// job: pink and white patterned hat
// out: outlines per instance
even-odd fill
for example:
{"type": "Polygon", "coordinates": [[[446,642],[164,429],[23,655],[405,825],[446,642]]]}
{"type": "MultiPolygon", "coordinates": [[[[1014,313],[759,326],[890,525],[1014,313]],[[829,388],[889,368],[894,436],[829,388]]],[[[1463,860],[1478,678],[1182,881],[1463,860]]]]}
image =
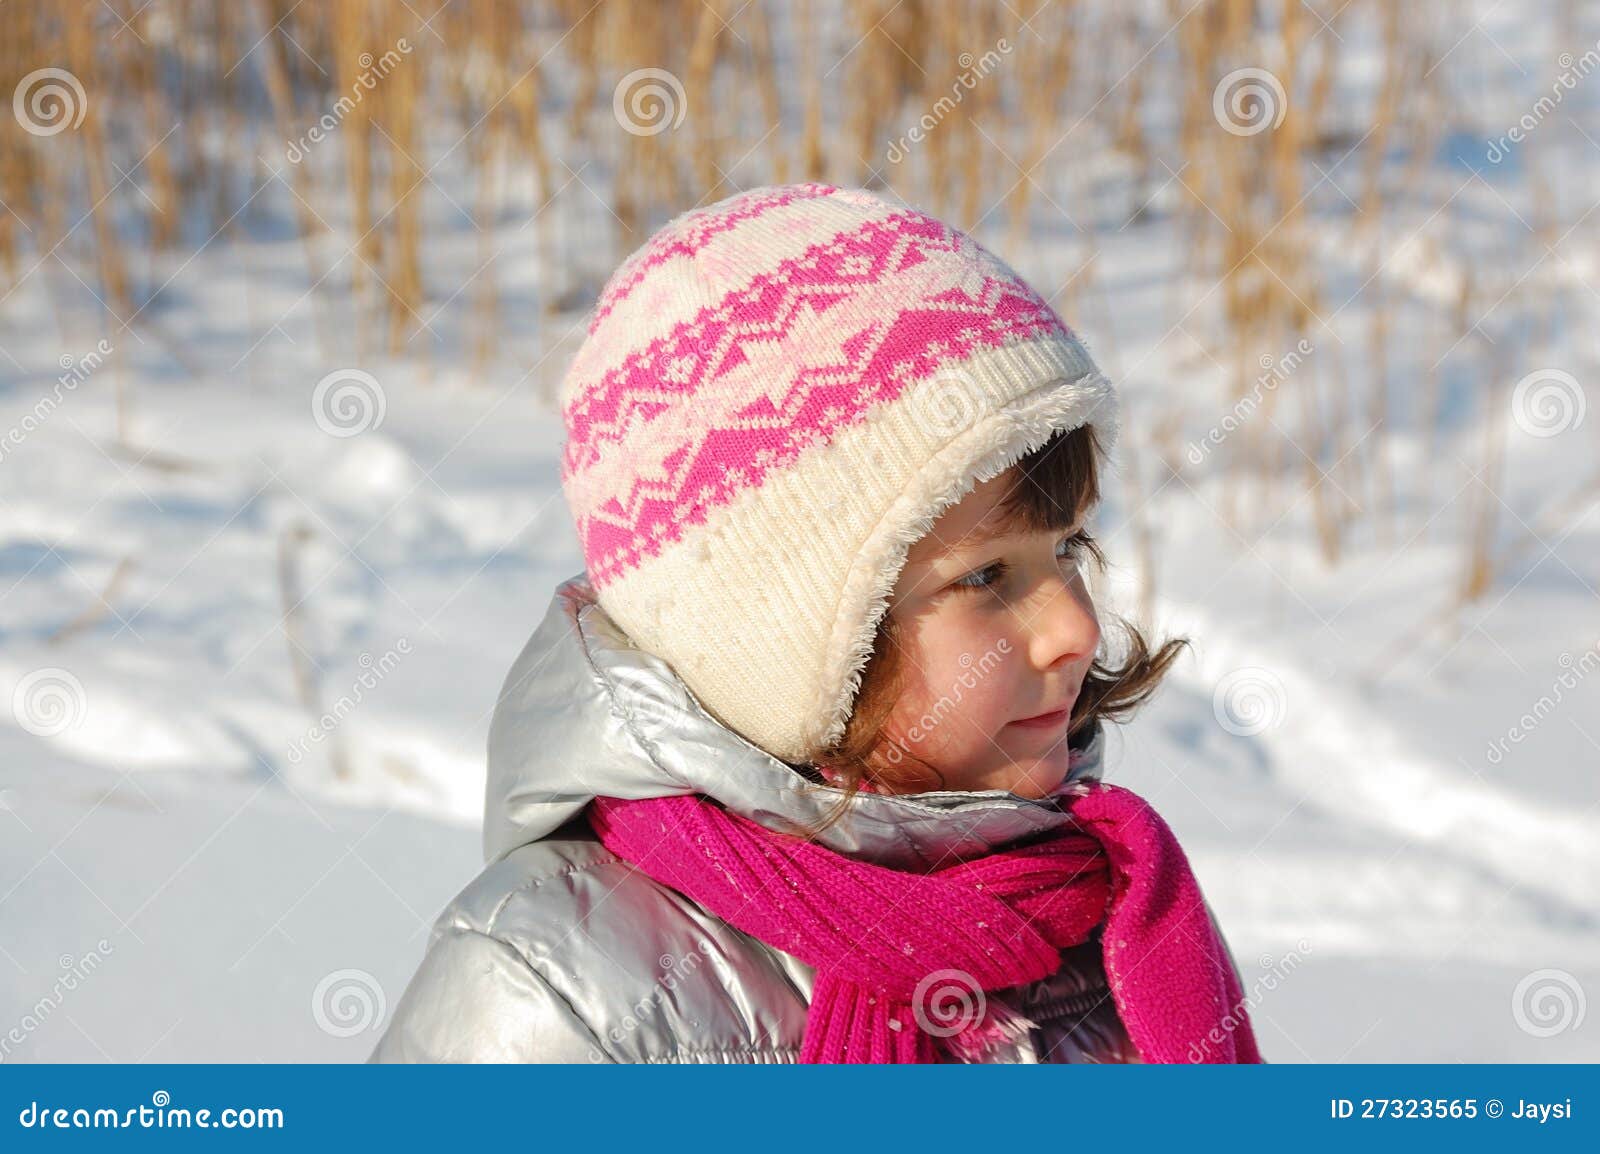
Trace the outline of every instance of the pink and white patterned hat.
{"type": "Polygon", "coordinates": [[[1080,340],[1012,269],[958,229],[864,190],[807,183],[755,188],[672,219],[620,265],[602,292],[559,395],[567,432],[560,476],[599,604],[638,645],[668,662],[709,714],[786,763],[806,763],[843,734],[878,627],[908,549],[945,509],[1060,431],[1093,422],[1107,447],[1116,439],[1117,397],[1080,340]]]}

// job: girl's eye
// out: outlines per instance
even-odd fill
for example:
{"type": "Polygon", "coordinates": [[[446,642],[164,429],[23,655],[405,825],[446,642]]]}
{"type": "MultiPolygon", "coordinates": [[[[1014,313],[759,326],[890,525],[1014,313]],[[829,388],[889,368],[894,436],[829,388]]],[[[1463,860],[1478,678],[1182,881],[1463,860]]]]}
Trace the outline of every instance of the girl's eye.
{"type": "MultiPolygon", "coordinates": [[[[1009,566],[1004,562],[996,562],[971,573],[953,582],[953,587],[965,589],[982,589],[994,587],[1009,571],[1009,566]]],[[[1063,539],[1057,549],[1057,559],[1077,561],[1092,539],[1086,531],[1081,531],[1063,539]]]]}
{"type": "Polygon", "coordinates": [[[1081,531],[1064,539],[1060,548],[1057,553],[1058,558],[1065,559],[1069,558],[1080,559],[1082,554],[1094,540],[1087,531],[1081,531]]]}
{"type": "Polygon", "coordinates": [[[953,587],[967,589],[977,589],[988,588],[999,581],[1008,570],[1008,566],[1003,562],[996,562],[961,578],[953,583],[953,587]]]}

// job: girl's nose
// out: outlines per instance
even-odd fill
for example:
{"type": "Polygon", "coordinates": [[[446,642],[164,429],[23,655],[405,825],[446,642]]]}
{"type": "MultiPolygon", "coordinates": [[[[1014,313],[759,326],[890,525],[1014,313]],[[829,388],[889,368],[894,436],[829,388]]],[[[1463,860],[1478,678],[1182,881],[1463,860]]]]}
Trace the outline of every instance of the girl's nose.
{"type": "Polygon", "coordinates": [[[1037,669],[1044,670],[1089,659],[1097,649],[1100,638],[1098,621],[1085,584],[1079,577],[1069,575],[1053,579],[1048,589],[1030,609],[1032,616],[1024,621],[1030,658],[1037,669]]]}

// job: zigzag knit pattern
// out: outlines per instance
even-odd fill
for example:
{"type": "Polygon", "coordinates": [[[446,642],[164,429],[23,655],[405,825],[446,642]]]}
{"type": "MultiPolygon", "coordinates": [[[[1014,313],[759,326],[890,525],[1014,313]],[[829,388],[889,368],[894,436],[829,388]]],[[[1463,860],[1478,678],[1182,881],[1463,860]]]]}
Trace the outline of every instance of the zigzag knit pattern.
{"type": "Polygon", "coordinates": [[[824,184],[811,183],[755,191],[739,198],[736,205],[726,210],[716,208],[691,212],[681,217],[676,228],[658,233],[614,273],[601,293],[587,331],[592,335],[617,306],[642,283],[647,273],[679,255],[692,257],[719,234],[730,231],[742,222],[753,220],[769,210],[798,200],[834,194],[838,189],[824,184]]]}
{"type": "MultiPolygon", "coordinates": [[[[569,436],[561,466],[591,579],[597,588],[682,538],[683,531],[816,443],[902,396],[909,383],[935,376],[942,365],[965,360],[976,350],[1071,335],[1050,306],[1002,266],[985,267],[971,238],[924,214],[905,210],[820,240],[636,348],[618,349],[606,371],[591,380],[569,378],[563,410],[569,436]],[[607,456],[628,463],[617,484],[603,484],[607,456]],[[978,268],[950,284],[948,270],[959,263],[978,268]],[[781,364],[769,354],[781,348],[781,364]]],[[[672,257],[698,257],[711,237],[744,231],[759,258],[756,231],[774,209],[804,199],[806,189],[748,195],[708,220],[703,215],[648,246],[646,254],[622,268],[604,294],[590,338],[621,301],[669,270],[672,257]]]]}

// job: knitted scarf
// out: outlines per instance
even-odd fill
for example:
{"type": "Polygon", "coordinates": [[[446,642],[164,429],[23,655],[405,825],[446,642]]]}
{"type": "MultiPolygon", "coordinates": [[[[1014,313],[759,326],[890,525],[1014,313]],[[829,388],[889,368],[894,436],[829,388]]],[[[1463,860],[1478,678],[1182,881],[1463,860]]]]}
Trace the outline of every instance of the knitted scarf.
{"type": "Polygon", "coordinates": [[[597,797],[586,813],[604,846],[660,883],[687,895],[723,921],[815,967],[815,981],[800,1061],[904,1063],[975,1060],[1033,1025],[985,993],[1033,982],[1057,971],[1063,949],[1083,942],[1103,922],[1102,951],[1111,996],[1138,1054],[1144,1062],[1261,1062],[1233,966],[1210,918],[1185,855],[1167,825],[1141,797],[1119,786],[1092,781],[1061,796],[1076,827],[1037,842],[924,873],[902,871],[843,856],[814,842],[770,830],[697,794],[636,800],[597,797]]]}

